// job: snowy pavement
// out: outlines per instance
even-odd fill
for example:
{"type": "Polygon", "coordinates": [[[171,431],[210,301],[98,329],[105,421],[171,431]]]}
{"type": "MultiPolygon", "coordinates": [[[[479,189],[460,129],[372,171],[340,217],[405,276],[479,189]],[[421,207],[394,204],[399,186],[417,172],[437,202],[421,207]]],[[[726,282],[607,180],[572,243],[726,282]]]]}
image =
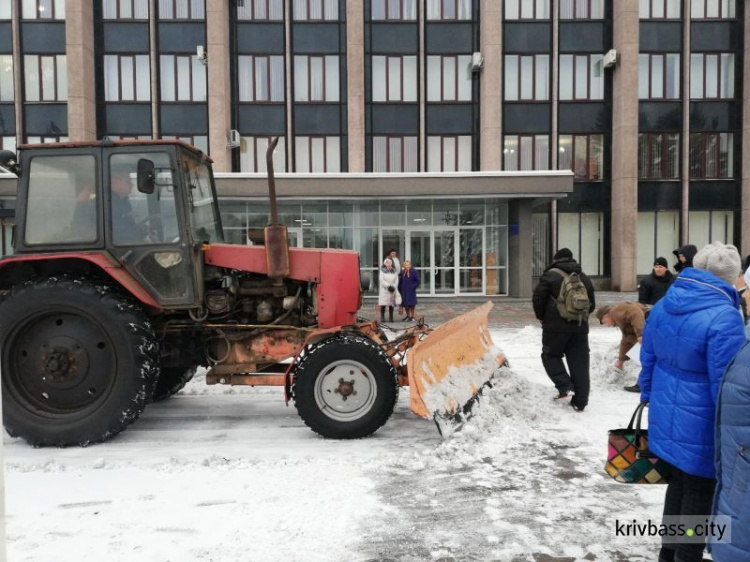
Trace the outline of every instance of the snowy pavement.
{"type": "Polygon", "coordinates": [[[615,537],[615,520],[660,518],[665,487],[619,485],[603,473],[608,429],[626,425],[639,397],[620,389],[636,380],[633,366],[624,379],[611,371],[620,332],[599,326],[591,330],[592,386],[591,403],[583,414],[549,400],[555,391],[540,365],[541,330],[534,325],[521,329],[494,329],[493,340],[508,356],[511,368],[486,395],[478,415],[462,430],[443,442],[432,423],[416,417],[408,410],[408,389],[403,389],[394,416],[374,437],[343,442],[321,439],[306,428],[278,389],[206,387],[199,376],[182,393],[163,403],[150,405],[142,418],[114,441],[86,448],[36,449],[5,435],[9,562],[126,561],[168,562],[303,561],[427,561],[440,559],[518,561],[654,561],[658,542],[615,537]]]}

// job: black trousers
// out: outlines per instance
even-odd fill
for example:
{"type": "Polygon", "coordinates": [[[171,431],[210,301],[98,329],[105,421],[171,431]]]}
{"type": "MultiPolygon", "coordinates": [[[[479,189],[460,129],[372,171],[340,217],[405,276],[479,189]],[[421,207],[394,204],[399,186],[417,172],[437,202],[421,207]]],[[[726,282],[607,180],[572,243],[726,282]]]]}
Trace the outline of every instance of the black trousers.
{"type": "MultiPolygon", "coordinates": [[[[712,502],[717,480],[691,475],[672,466],[665,499],[664,516],[691,515],[711,515],[712,502]]],[[[659,562],[702,562],[705,544],[699,544],[663,543],[659,556],[659,562]]]]}
{"type": "Polygon", "coordinates": [[[580,408],[584,408],[588,403],[590,388],[588,332],[558,332],[543,330],[542,345],[542,362],[546,372],[559,392],[568,392],[572,391],[576,394],[573,399],[574,404],[580,408]],[[566,369],[563,356],[567,363],[570,373],[566,369]]]}

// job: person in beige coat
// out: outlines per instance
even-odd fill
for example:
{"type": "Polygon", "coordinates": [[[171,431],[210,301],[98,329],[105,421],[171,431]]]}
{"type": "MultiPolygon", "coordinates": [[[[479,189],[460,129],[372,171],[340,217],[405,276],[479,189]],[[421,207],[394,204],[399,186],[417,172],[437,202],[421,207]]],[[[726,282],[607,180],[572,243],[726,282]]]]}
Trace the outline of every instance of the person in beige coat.
{"type": "MultiPolygon", "coordinates": [[[[601,324],[619,328],[622,334],[618,354],[618,358],[615,363],[615,368],[622,371],[625,361],[629,360],[628,353],[637,343],[642,343],[642,335],[644,327],[647,307],[641,303],[622,302],[614,306],[602,306],[597,310],[596,315],[601,324]]],[[[637,384],[632,387],[626,387],[626,391],[641,392],[637,384]]]]}

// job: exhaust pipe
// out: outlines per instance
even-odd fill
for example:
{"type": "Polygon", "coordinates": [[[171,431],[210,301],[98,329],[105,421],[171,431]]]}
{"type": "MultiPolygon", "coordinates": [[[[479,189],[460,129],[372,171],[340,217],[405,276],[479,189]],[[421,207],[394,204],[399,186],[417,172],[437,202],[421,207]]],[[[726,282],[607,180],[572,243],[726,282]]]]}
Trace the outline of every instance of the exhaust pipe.
{"type": "Polygon", "coordinates": [[[273,279],[275,285],[282,285],[284,279],[288,277],[290,269],[289,260],[289,247],[287,227],[279,224],[278,217],[273,160],[273,154],[278,142],[279,138],[275,136],[269,144],[266,154],[270,208],[270,225],[264,229],[264,237],[268,274],[269,278],[273,279]]]}

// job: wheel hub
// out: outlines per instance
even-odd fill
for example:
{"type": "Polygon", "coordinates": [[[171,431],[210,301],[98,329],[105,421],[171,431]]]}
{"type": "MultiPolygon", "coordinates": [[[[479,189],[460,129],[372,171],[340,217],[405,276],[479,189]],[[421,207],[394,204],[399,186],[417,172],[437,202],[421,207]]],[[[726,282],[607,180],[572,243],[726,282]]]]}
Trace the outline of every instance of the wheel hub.
{"type": "Polygon", "coordinates": [[[334,393],[341,395],[343,401],[346,401],[349,396],[356,395],[357,391],[354,388],[355,380],[346,381],[342,378],[340,378],[338,387],[334,389],[334,393]]]}
{"type": "Polygon", "coordinates": [[[367,415],[375,402],[377,390],[374,376],[370,369],[363,364],[353,359],[346,359],[331,363],[323,370],[316,380],[315,399],[322,412],[329,417],[337,421],[353,421],[367,415]]]}
{"type": "Polygon", "coordinates": [[[42,354],[42,361],[44,365],[44,373],[45,379],[48,378],[55,382],[63,382],[76,376],[77,372],[77,364],[75,356],[66,348],[60,347],[55,347],[49,354],[45,353],[42,354]]]}

